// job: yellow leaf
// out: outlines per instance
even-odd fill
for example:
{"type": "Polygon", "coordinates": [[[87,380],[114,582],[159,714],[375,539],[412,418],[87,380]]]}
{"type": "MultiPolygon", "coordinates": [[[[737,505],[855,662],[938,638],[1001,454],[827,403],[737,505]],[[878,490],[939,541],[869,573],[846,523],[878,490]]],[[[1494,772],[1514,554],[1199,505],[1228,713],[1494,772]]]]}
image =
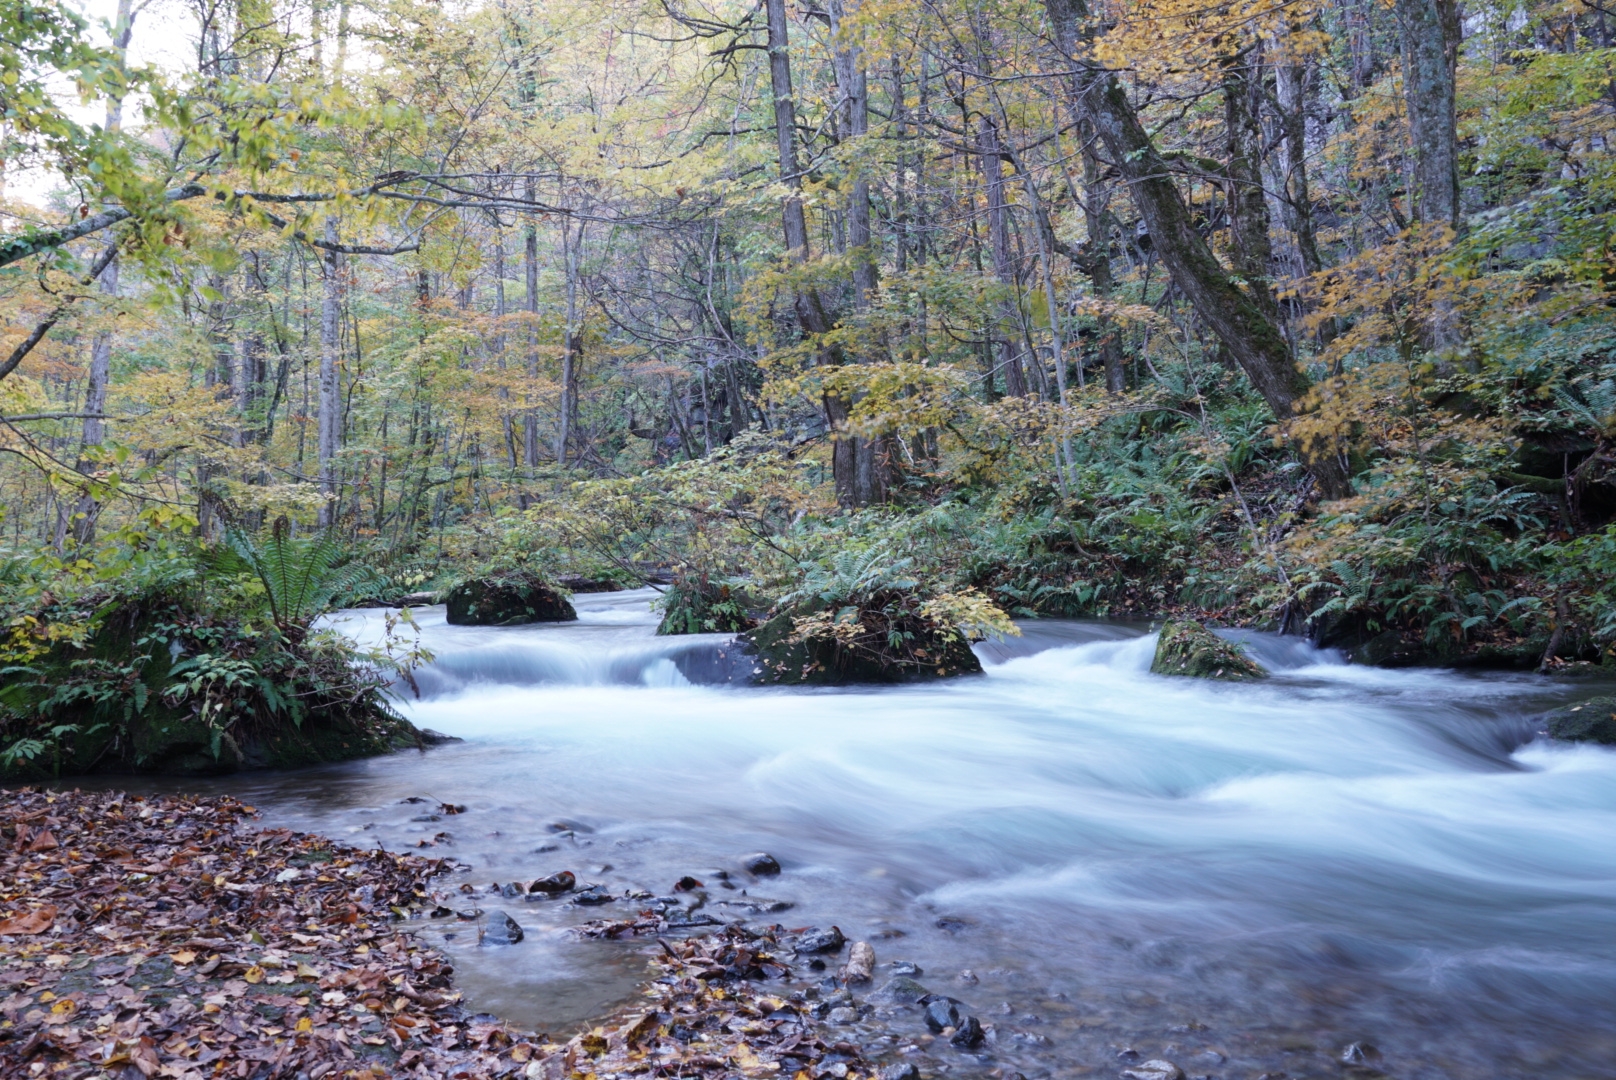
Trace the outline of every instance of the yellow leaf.
{"type": "Polygon", "coordinates": [[[170,954],[170,957],[176,965],[189,965],[195,961],[197,955],[194,951],[186,950],[170,954]]]}
{"type": "Polygon", "coordinates": [[[257,984],[263,981],[265,973],[262,967],[255,965],[247,969],[243,977],[248,983],[257,984]]]}
{"type": "Polygon", "coordinates": [[[313,1025],[310,1017],[303,1017],[298,1022],[295,1030],[300,1033],[306,1033],[312,1030],[313,1025]]]}

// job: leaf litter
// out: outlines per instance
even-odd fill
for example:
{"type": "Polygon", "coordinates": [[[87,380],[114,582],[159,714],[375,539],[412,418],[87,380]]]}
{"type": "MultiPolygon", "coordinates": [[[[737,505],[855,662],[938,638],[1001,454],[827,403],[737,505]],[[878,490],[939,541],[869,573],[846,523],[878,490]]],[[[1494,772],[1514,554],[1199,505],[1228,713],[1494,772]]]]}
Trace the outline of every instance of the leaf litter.
{"type": "Polygon", "coordinates": [[[649,962],[645,999],[561,1044],[463,1008],[447,959],[415,938],[404,922],[438,906],[430,882],[458,866],[445,859],[350,848],[315,835],[253,827],[254,808],[229,797],[144,797],[112,792],[0,791],[0,1075],[17,1077],[362,1080],[402,1077],[580,1080],[618,1076],[683,1076],[859,1080],[876,1075],[856,1045],[824,1031],[801,992],[783,996],[792,951],[786,931],[728,925],[679,939],[693,929],[651,910],[625,920],[594,920],[574,930],[582,938],[641,941],[649,962]]]}

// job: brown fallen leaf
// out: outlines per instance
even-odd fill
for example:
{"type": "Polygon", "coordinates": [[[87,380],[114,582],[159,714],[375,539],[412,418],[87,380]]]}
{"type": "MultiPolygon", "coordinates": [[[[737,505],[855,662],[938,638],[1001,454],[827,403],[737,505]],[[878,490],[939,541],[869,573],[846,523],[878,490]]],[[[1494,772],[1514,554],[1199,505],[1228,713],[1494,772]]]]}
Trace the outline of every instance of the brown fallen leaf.
{"type": "Polygon", "coordinates": [[[46,905],[29,913],[0,920],[0,935],[36,935],[48,931],[52,926],[59,911],[54,905],[46,905]]]}

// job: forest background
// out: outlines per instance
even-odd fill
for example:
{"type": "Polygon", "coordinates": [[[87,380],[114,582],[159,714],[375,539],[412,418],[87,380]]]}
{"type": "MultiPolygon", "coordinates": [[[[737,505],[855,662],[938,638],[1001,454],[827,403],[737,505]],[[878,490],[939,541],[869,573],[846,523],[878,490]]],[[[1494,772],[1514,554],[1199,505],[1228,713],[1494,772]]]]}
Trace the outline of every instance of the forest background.
{"type": "MultiPolygon", "coordinates": [[[[207,653],[248,667],[178,673],[195,710],[253,672],[252,625],[298,640],[324,604],[398,597],[489,574],[672,581],[680,630],[742,629],[769,609],[829,612],[811,633],[893,603],[974,635],[1024,615],[1156,617],[1164,612],[1302,633],[1377,663],[1464,662],[1558,669],[1602,660],[1616,641],[1616,194],[1609,143],[1616,120],[1615,13],[1587,0],[621,0],[124,0],[100,29],[53,0],[19,0],[0,11],[0,155],[12,195],[0,207],[0,467],[8,671],[34,688],[8,698],[12,728],[63,704],[36,662],[65,641],[80,649],[128,596],[176,598],[188,627],[231,620],[241,635],[207,653]],[[318,562],[320,588],[290,601],[262,571],[266,557],[318,562]],[[139,66],[127,46],[152,32],[186,63],[139,66]]],[[[136,677],[78,661],[70,681],[85,700],[136,677]]]]}

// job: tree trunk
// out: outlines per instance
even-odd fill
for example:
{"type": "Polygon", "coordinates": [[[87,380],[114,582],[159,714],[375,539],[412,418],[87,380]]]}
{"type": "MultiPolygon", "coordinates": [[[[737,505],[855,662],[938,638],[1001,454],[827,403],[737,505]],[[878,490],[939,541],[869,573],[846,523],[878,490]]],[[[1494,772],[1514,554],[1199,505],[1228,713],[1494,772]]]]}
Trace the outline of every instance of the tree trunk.
{"type": "MultiPolygon", "coordinates": [[[[538,378],[539,368],[537,325],[538,303],[537,236],[536,223],[530,217],[524,231],[524,269],[526,288],[525,309],[530,317],[526,337],[527,348],[526,369],[529,385],[525,398],[526,412],[524,418],[524,459],[530,471],[538,465],[539,437],[538,415],[531,401],[532,389],[538,378]]],[[[524,197],[530,202],[536,200],[535,181],[530,177],[525,182],[524,197]]]]}
{"type": "MultiPolygon", "coordinates": [[[[341,328],[345,270],[342,255],[335,250],[327,250],[322,261],[323,277],[323,299],[321,316],[317,455],[319,484],[326,499],[320,513],[320,524],[326,527],[335,523],[338,489],[335,459],[340,447],[342,403],[340,389],[341,328]]],[[[337,243],[338,235],[336,220],[328,218],[324,228],[324,239],[331,244],[337,243]]]]}
{"type": "MultiPolygon", "coordinates": [[[[1087,15],[1080,0],[1044,0],[1062,49],[1077,62],[1079,107],[1092,122],[1108,154],[1127,186],[1148,231],[1154,248],[1171,275],[1174,285],[1191,301],[1201,319],[1212,328],[1282,424],[1290,418],[1308,388],[1308,380],[1293,362],[1281,328],[1261,301],[1238,286],[1197,230],[1167,165],[1148,136],[1115,73],[1079,55],[1078,22],[1087,15]]],[[[1327,498],[1351,495],[1350,477],[1335,448],[1300,447],[1327,498]]]]}
{"type": "Polygon", "coordinates": [[[1413,216],[1424,223],[1458,229],[1460,216],[1455,91],[1457,56],[1462,35],[1457,0],[1396,0],[1396,15],[1402,39],[1404,88],[1414,161],[1412,203],[1413,216]]]}
{"type": "Polygon", "coordinates": [[[1004,293],[997,306],[997,317],[992,336],[997,357],[996,366],[1003,376],[1007,396],[1026,397],[1028,390],[1024,370],[1010,329],[1019,323],[1019,310],[1015,300],[1019,285],[1010,246],[1009,213],[999,133],[991,119],[985,116],[980,119],[978,142],[979,157],[986,184],[990,252],[995,274],[1004,293]]]}
{"type": "Polygon", "coordinates": [[[1262,178],[1263,136],[1260,120],[1262,85],[1261,63],[1257,50],[1253,48],[1223,61],[1222,86],[1225,110],[1226,183],[1225,192],[1230,221],[1234,270],[1244,281],[1246,292],[1271,323],[1279,324],[1279,312],[1272,287],[1273,259],[1268,203],[1262,178]]]}
{"type": "MultiPolygon", "coordinates": [[[[850,506],[863,506],[886,501],[892,484],[895,458],[890,438],[883,436],[865,437],[842,433],[836,436],[833,445],[833,473],[840,503],[850,506]]],[[[851,185],[847,206],[847,244],[852,260],[853,305],[856,312],[866,311],[877,286],[877,267],[873,251],[869,180],[857,172],[851,185]]],[[[841,104],[839,111],[838,135],[844,146],[858,141],[868,133],[868,79],[857,47],[837,48],[835,67],[841,104]]],[[[833,41],[841,37],[844,8],[843,0],[832,0],[829,8],[833,41]]]]}
{"type": "Polygon", "coordinates": [[[556,452],[556,461],[563,467],[567,464],[569,440],[576,409],[578,365],[581,352],[581,344],[577,322],[577,298],[578,268],[583,240],[583,223],[580,224],[576,241],[572,238],[570,224],[563,220],[563,258],[566,276],[565,301],[566,305],[556,452]]]}

